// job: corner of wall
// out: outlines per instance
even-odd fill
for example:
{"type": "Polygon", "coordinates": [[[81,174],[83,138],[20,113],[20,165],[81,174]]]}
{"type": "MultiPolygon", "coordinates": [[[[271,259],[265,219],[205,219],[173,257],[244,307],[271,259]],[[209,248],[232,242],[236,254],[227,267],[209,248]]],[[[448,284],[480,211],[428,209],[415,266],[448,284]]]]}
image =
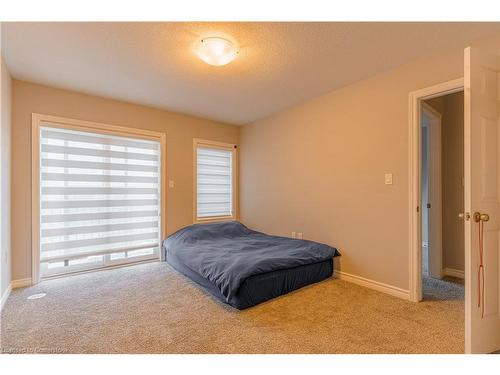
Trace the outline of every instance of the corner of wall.
{"type": "MultiPolygon", "coordinates": [[[[11,210],[11,134],[12,80],[7,67],[3,59],[3,55],[0,53],[0,63],[1,67],[0,80],[0,179],[0,280],[0,304],[2,307],[10,293],[11,283],[11,242],[10,240],[11,222],[10,218],[11,210]]],[[[0,25],[0,41],[1,39],[1,23],[0,25]]],[[[1,52],[1,41],[0,43],[0,50],[1,52]]]]}

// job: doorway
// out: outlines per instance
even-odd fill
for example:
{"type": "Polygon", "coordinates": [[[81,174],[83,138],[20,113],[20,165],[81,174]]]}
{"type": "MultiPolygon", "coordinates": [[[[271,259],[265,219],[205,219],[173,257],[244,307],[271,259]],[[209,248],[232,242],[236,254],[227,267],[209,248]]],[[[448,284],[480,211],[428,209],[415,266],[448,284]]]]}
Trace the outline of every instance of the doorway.
{"type": "Polygon", "coordinates": [[[415,91],[409,94],[409,273],[409,300],[416,302],[422,300],[422,250],[421,199],[421,131],[420,120],[422,103],[427,100],[460,91],[464,91],[464,142],[463,146],[464,176],[464,211],[459,214],[464,226],[465,285],[464,318],[465,353],[487,353],[498,351],[500,347],[500,312],[499,307],[500,291],[499,282],[500,269],[498,260],[499,236],[498,204],[500,200],[498,172],[499,168],[499,130],[498,126],[500,115],[498,104],[500,88],[500,33],[491,38],[478,42],[464,50],[464,77],[415,91]]]}
{"type": "MultiPolygon", "coordinates": [[[[431,110],[425,102],[435,98],[441,97],[446,95],[464,91],[464,78],[459,78],[454,80],[442,83],[409,93],[409,189],[409,209],[411,213],[409,219],[409,297],[411,301],[418,302],[423,299],[423,265],[422,217],[421,213],[422,209],[422,132],[421,119],[423,106],[430,110],[428,112],[435,115],[435,111],[431,110]]],[[[438,261],[433,263],[433,272],[437,272],[438,276],[443,267],[438,265],[441,257],[435,257],[438,261]]],[[[436,255],[435,251],[427,254],[436,255]]],[[[429,202],[424,202],[424,207],[429,203],[433,201],[429,202]]],[[[439,162],[432,165],[441,165],[439,162]]],[[[438,229],[437,234],[442,233],[438,229]]],[[[435,199],[436,195],[434,192],[433,196],[435,199]]],[[[440,144],[440,142],[435,142],[435,144],[440,144]]],[[[434,243],[436,246],[436,239],[434,243]]],[[[428,258],[426,261],[428,265],[428,258]]]]}
{"type": "Polygon", "coordinates": [[[421,193],[422,273],[421,300],[464,300],[464,262],[465,258],[464,225],[457,215],[464,211],[464,163],[464,99],[463,90],[427,99],[422,101],[420,108],[421,146],[421,193]]]}

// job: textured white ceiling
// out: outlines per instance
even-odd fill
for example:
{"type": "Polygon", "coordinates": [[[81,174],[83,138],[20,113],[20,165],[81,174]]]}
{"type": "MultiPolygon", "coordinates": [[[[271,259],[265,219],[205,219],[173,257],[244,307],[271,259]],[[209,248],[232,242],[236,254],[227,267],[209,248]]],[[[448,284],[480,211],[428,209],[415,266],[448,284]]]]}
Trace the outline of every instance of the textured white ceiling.
{"type": "Polygon", "coordinates": [[[3,55],[11,73],[15,78],[190,114],[234,124],[249,123],[308,99],[444,49],[466,45],[472,40],[497,30],[499,24],[459,23],[2,23],[3,55]],[[228,65],[220,67],[209,66],[194,56],[191,46],[205,36],[225,36],[239,45],[240,53],[236,60],[228,65]]]}

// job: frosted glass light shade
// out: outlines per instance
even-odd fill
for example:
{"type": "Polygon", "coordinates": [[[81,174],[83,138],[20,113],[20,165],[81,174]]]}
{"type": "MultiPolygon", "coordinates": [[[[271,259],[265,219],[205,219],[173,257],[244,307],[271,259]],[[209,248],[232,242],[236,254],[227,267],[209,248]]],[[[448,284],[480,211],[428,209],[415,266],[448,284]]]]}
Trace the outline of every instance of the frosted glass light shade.
{"type": "Polygon", "coordinates": [[[203,61],[208,64],[216,66],[220,66],[225,65],[229,63],[234,60],[238,53],[232,42],[226,39],[217,37],[210,37],[200,40],[198,45],[196,51],[197,56],[203,61]]]}

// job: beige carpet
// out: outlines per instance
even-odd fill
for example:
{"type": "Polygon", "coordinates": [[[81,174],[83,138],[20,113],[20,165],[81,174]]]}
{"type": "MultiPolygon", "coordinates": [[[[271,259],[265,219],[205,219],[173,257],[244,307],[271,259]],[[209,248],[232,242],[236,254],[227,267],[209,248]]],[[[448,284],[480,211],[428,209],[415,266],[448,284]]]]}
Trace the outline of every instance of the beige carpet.
{"type": "Polygon", "coordinates": [[[464,308],[462,299],[442,300],[437,296],[421,303],[412,303],[333,278],[243,311],[238,311],[218,302],[196,285],[173,270],[166,263],[151,263],[131,267],[97,272],[42,282],[37,286],[14,291],[6,304],[1,317],[0,345],[3,352],[112,353],[462,353],[464,349],[464,308]],[[48,293],[44,299],[26,300],[28,296],[41,292],[48,293]]]}

